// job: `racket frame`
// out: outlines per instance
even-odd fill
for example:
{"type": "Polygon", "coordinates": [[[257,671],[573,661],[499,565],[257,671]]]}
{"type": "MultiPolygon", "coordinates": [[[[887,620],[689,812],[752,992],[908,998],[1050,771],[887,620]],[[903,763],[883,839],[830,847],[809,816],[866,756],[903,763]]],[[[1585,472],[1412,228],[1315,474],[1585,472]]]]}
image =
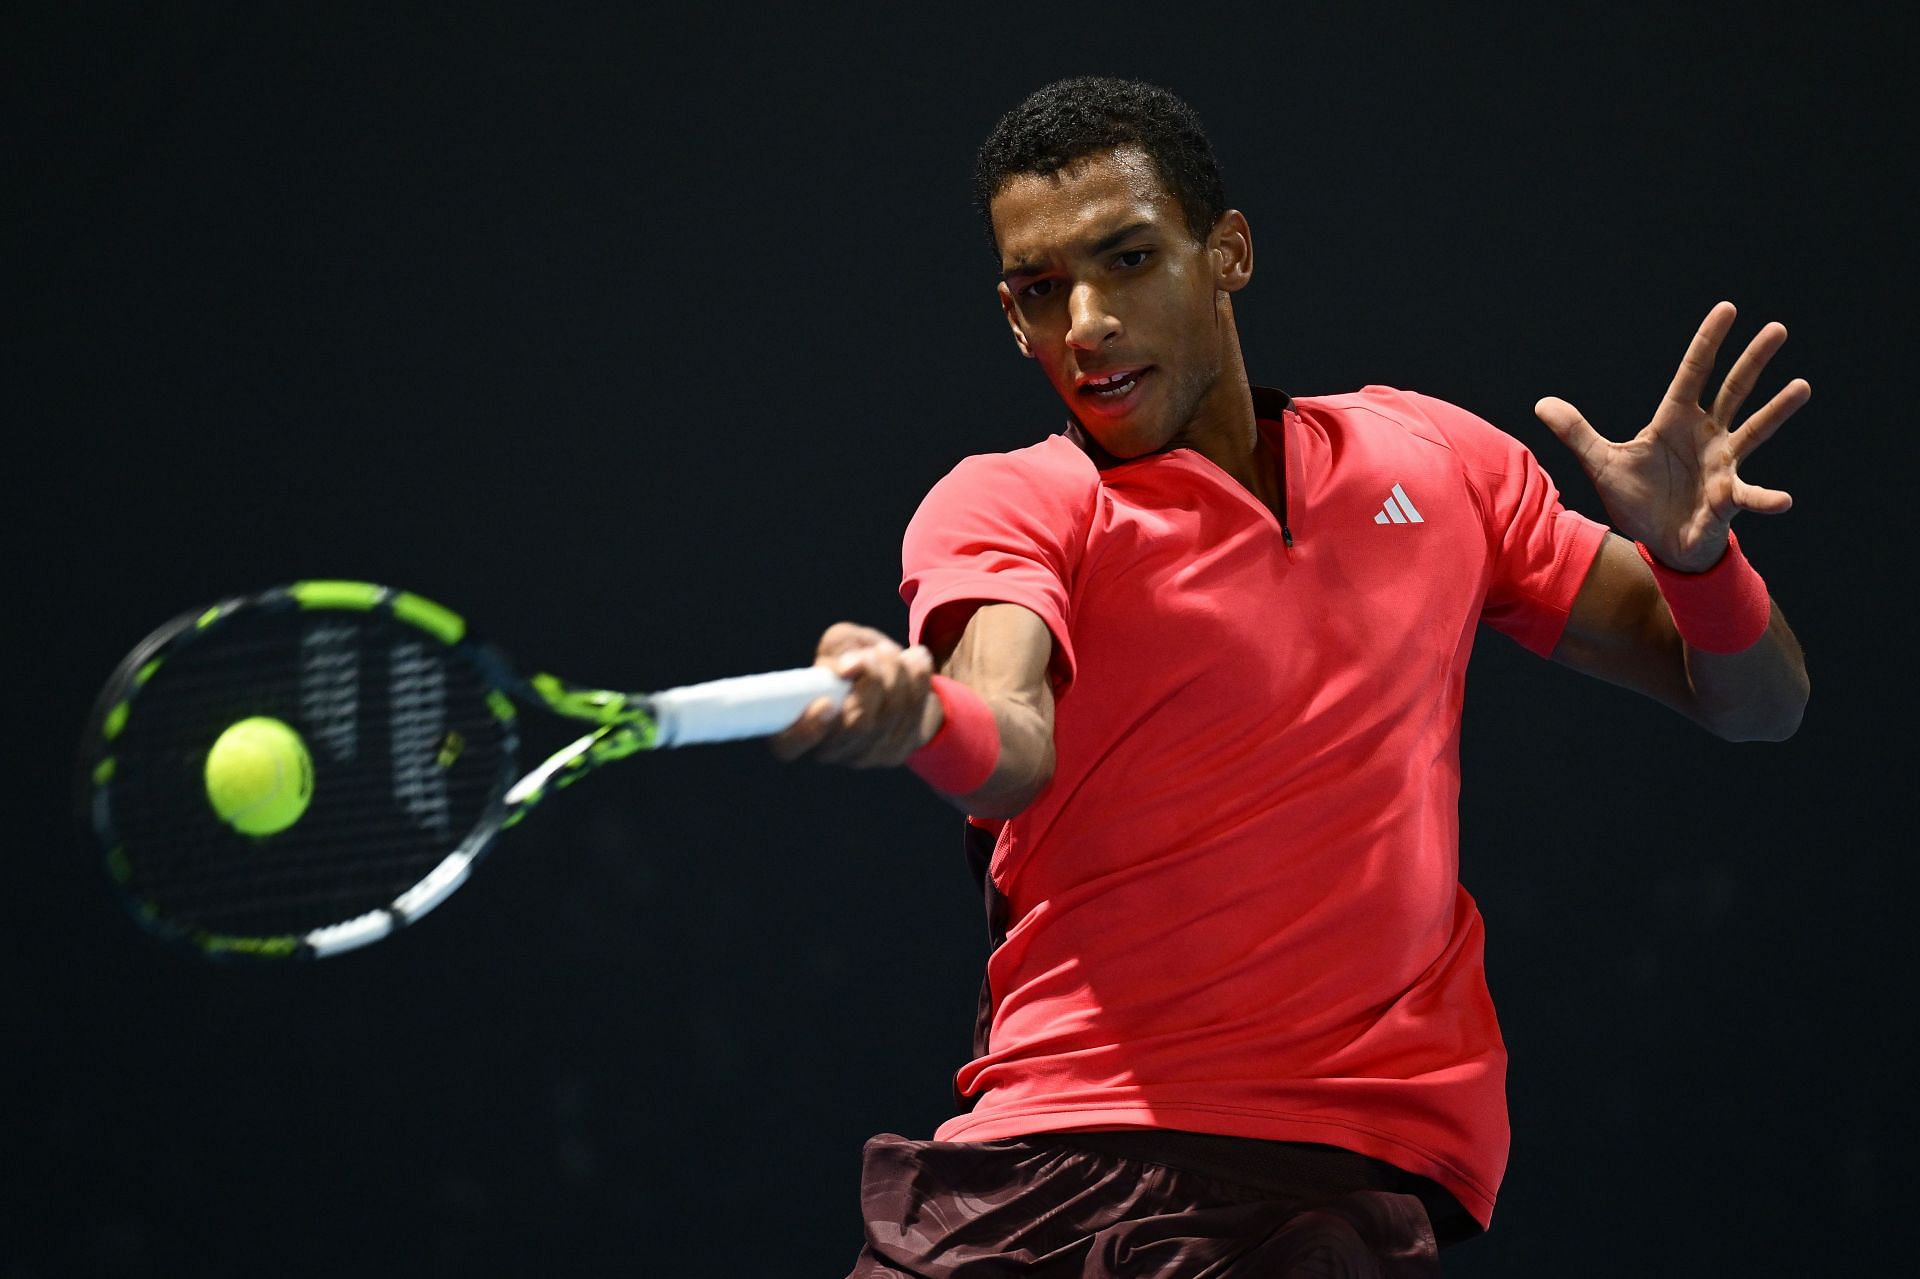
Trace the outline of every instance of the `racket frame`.
{"type": "Polygon", "coordinates": [[[421,919],[459,888],[502,832],[516,825],[553,790],[566,788],[601,766],[663,744],[648,695],[575,685],[545,672],[523,678],[501,650],[471,636],[461,615],[423,596],[370,583],[317,578],[223,600],[179,615],[152,632],[120,663],[95,700],[79,755],[79,812],[88,837],[102,851],[108,876],[133,918],[150,933],[209,958],[276,960],[321,958],[363,947],[421,919]],[[112,819],[112,794],[117,765],[114,744],[137,709],[140,691],[164,665],[186,647],[219,632],[224,623],[243,610],[288,609],[379,614],[408,625],[446,647],[459,649],[489,687],[485,699],[503,730],[502,766],[480,815],[465,837],[422,877],[383,906],[305,931],[269,934],[219,932],[168,918],[155,903],[131,891],[132,868],[112,819]],[[596,725],[523,776],[518,774],[518,707],[539,706],[558,716],[596,725]]]}

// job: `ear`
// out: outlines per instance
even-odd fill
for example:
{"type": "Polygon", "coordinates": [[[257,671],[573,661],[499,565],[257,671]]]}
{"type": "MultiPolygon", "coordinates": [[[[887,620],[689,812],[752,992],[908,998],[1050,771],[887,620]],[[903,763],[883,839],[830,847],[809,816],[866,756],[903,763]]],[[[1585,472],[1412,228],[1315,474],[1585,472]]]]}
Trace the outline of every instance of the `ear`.
{"type": "Polygon", "coordinates": [[[1009,286],[1003,281],[997,285],[997,293],[1016,345],[1022,356],[1032,359],[1034,356],[1019,322],[1017,309],[1009,286]]]}
{"type": "Polygon", "coordinates": [[[1216,222],[1208,238],[1208,252],[1213,271],[1215,289],[1226,292],[1237,292],[1250,282],[1253,272],[1253,254],[1250,229],[1244,215],[1238,210],[1228,209],[1216,222]]]}

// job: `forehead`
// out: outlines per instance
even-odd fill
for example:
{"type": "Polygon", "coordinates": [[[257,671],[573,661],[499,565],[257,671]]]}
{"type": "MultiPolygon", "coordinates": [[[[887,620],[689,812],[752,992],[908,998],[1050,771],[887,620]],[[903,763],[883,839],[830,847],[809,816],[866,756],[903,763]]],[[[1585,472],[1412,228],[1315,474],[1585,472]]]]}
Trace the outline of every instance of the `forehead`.
{"type": "Polygon", "coordinates": [[[1083,249],[1115,229],[1139,222],[1182,225],[1179,204],[1165,189],[1156,167],[1144,153],[1129,148],[1088,156],[1051,175],[1019,174],[1009,180],[992,199],[991,213],[1006,270],[1083,249]]]}

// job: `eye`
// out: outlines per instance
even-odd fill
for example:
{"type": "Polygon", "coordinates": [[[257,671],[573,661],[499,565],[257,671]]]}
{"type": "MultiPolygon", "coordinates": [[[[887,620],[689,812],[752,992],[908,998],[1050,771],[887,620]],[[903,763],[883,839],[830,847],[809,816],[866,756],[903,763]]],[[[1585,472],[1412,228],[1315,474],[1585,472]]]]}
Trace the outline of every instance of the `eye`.
{"type": "Polygon", "coordinates": [[[1050,294],[1053,289],[1054,281],[1043,278],[1023,287],[1019,292],[1022,297],[1038,300],[1044,298],[1050,294]]]}
{"type": "Polygon", "coordinates": [[[1142,265],[1152,252],[1148,249],[1141,248],[1122,252],[1114,259],[1117,265],[1130,268],[1142,265]]]}

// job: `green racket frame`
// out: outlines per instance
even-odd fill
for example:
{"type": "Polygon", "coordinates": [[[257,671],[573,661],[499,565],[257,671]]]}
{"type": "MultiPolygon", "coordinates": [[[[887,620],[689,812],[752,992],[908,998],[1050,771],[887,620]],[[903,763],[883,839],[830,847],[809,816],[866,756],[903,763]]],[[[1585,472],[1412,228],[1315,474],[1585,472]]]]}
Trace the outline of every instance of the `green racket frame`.
{"type": "Polygon", "coordinates": [[[277,960],[324,957],[368,945],[423,917],[462,884],[500,833],[516,825],[553,790],[567,788],[602,765],[662,746],[757,735],[783,727],[814,695],[842,696],[847,685],[815,668],[728,680],[650,695],[579,686],[543,672],[523,679],[502,652],[472,637],[461,615],[420,595],[357,580],[309,580],[219,602],[175,618],[151,634],[119,665],[96,701],[80,751],[78,805],[84,825],[104,856],[106,872],[135,918],[147,931],[209,957],[277,960]],[[374,909],[307,930],[256,934],[218,931],[176,920],[141,893],[115,821],[116,742],[140,713],[142,689],[178,654],[219,634],[239,613],[258,610],[325,610],[386,615],[451,650],[482,675],[487,702],[503,733],[502,763],[478,821],[453,849],[413,885],[374,909]],[[517,776],[517,700],[595,726],[523,776],[517,776]],[[693,711],[681,710],[679,739],[664,733],[655,698],[670,700],[692,694],[693,711]],[[712,725],[709,690],[722,690],[732,720],[712,725]],[[743,699],[737,687],[751,687],[744,700],[759,717],[754,723],[736,722],[743,699]],[[777,699],[766,691],[778,684],[777,699]]]}

